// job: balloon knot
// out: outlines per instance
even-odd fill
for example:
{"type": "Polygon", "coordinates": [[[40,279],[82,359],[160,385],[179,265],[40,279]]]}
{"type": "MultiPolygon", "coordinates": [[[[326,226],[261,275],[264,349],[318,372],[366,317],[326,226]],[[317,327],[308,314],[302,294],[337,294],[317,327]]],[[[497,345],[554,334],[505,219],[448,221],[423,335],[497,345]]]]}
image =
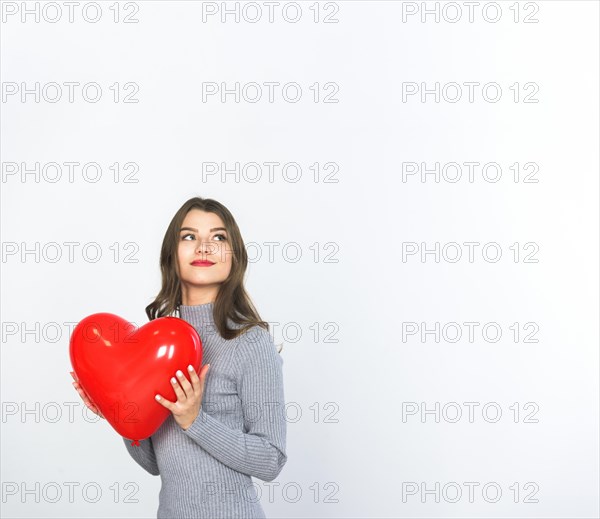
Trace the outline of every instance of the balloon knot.
{"type": "Polygon", "coordinates": [[[140,444],[139,440],[135,439],[137,440],[133,440],[131,444],[133,446],[140,446],[140,444]]]}

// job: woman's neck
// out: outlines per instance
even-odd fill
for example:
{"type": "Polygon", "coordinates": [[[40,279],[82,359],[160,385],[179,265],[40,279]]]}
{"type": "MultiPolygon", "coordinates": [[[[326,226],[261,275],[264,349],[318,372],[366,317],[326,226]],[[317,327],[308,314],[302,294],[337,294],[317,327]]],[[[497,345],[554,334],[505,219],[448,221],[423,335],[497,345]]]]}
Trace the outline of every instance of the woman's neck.
{"type": "Polygon", "coordinates": [[[218,292],[218,287],[208,286],[200,288],[196,287],[191,288],[187,284],[182,285],[181,302],[183,305],[190,306],[196,306],[215,302],[218,292]]]}

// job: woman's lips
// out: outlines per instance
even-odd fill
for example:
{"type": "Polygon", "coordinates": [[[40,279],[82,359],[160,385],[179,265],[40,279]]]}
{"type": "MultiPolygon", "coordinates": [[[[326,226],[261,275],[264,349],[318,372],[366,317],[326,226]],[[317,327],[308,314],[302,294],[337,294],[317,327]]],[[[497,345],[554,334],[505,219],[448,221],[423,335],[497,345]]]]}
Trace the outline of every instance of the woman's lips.
{"type": "Polygon", "coordinates": [[[208,267],[214,265],[214,263],[209,261],[195,261],[191,263],[193,264],[191,265],[195,266],[208,267]]]}

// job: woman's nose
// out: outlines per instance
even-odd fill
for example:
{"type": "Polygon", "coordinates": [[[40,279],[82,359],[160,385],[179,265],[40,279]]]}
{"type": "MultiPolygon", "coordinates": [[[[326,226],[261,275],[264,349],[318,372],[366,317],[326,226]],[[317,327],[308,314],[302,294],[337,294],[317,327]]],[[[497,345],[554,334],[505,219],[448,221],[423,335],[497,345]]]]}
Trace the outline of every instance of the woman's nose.
{"type": "Polygon", "coordinates": [[[207,242],[205,243],[200,243],[200,245],[198,247],[197,251],[201,253],[205,253],[208,254],[212,252],[212,244],[207,242]]]}

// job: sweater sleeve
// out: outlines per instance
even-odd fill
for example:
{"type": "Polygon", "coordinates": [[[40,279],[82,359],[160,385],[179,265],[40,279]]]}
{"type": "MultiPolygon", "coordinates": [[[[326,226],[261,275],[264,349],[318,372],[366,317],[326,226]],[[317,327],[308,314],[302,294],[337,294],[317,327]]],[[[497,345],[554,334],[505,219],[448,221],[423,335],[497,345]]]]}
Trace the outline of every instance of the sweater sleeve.
{"type": "Polygon", "coordinates": [[[152,475],[158,475],[160,474],[151,438],[141,440],[139,446],[131,446],[133,440],[123,438],[126,448],[133,459],[143,468],[152,475]]]}
{"type": "Polygon", "coordinates": [[[247,333],[237,347],[236,355],[238,367],[237,372],[238,394],[241,401],[243,420],[243,430],[235,430],[209,414],[201,407],[197,418],[187,429],[182,431],[214,457],[230,468],[265,481],[273,481],[280,473],[287,460],[286,449],[286,429],[284,392],[282,371],[283,360],[278,352],[268,331],[257,326],[247,333]]]}

